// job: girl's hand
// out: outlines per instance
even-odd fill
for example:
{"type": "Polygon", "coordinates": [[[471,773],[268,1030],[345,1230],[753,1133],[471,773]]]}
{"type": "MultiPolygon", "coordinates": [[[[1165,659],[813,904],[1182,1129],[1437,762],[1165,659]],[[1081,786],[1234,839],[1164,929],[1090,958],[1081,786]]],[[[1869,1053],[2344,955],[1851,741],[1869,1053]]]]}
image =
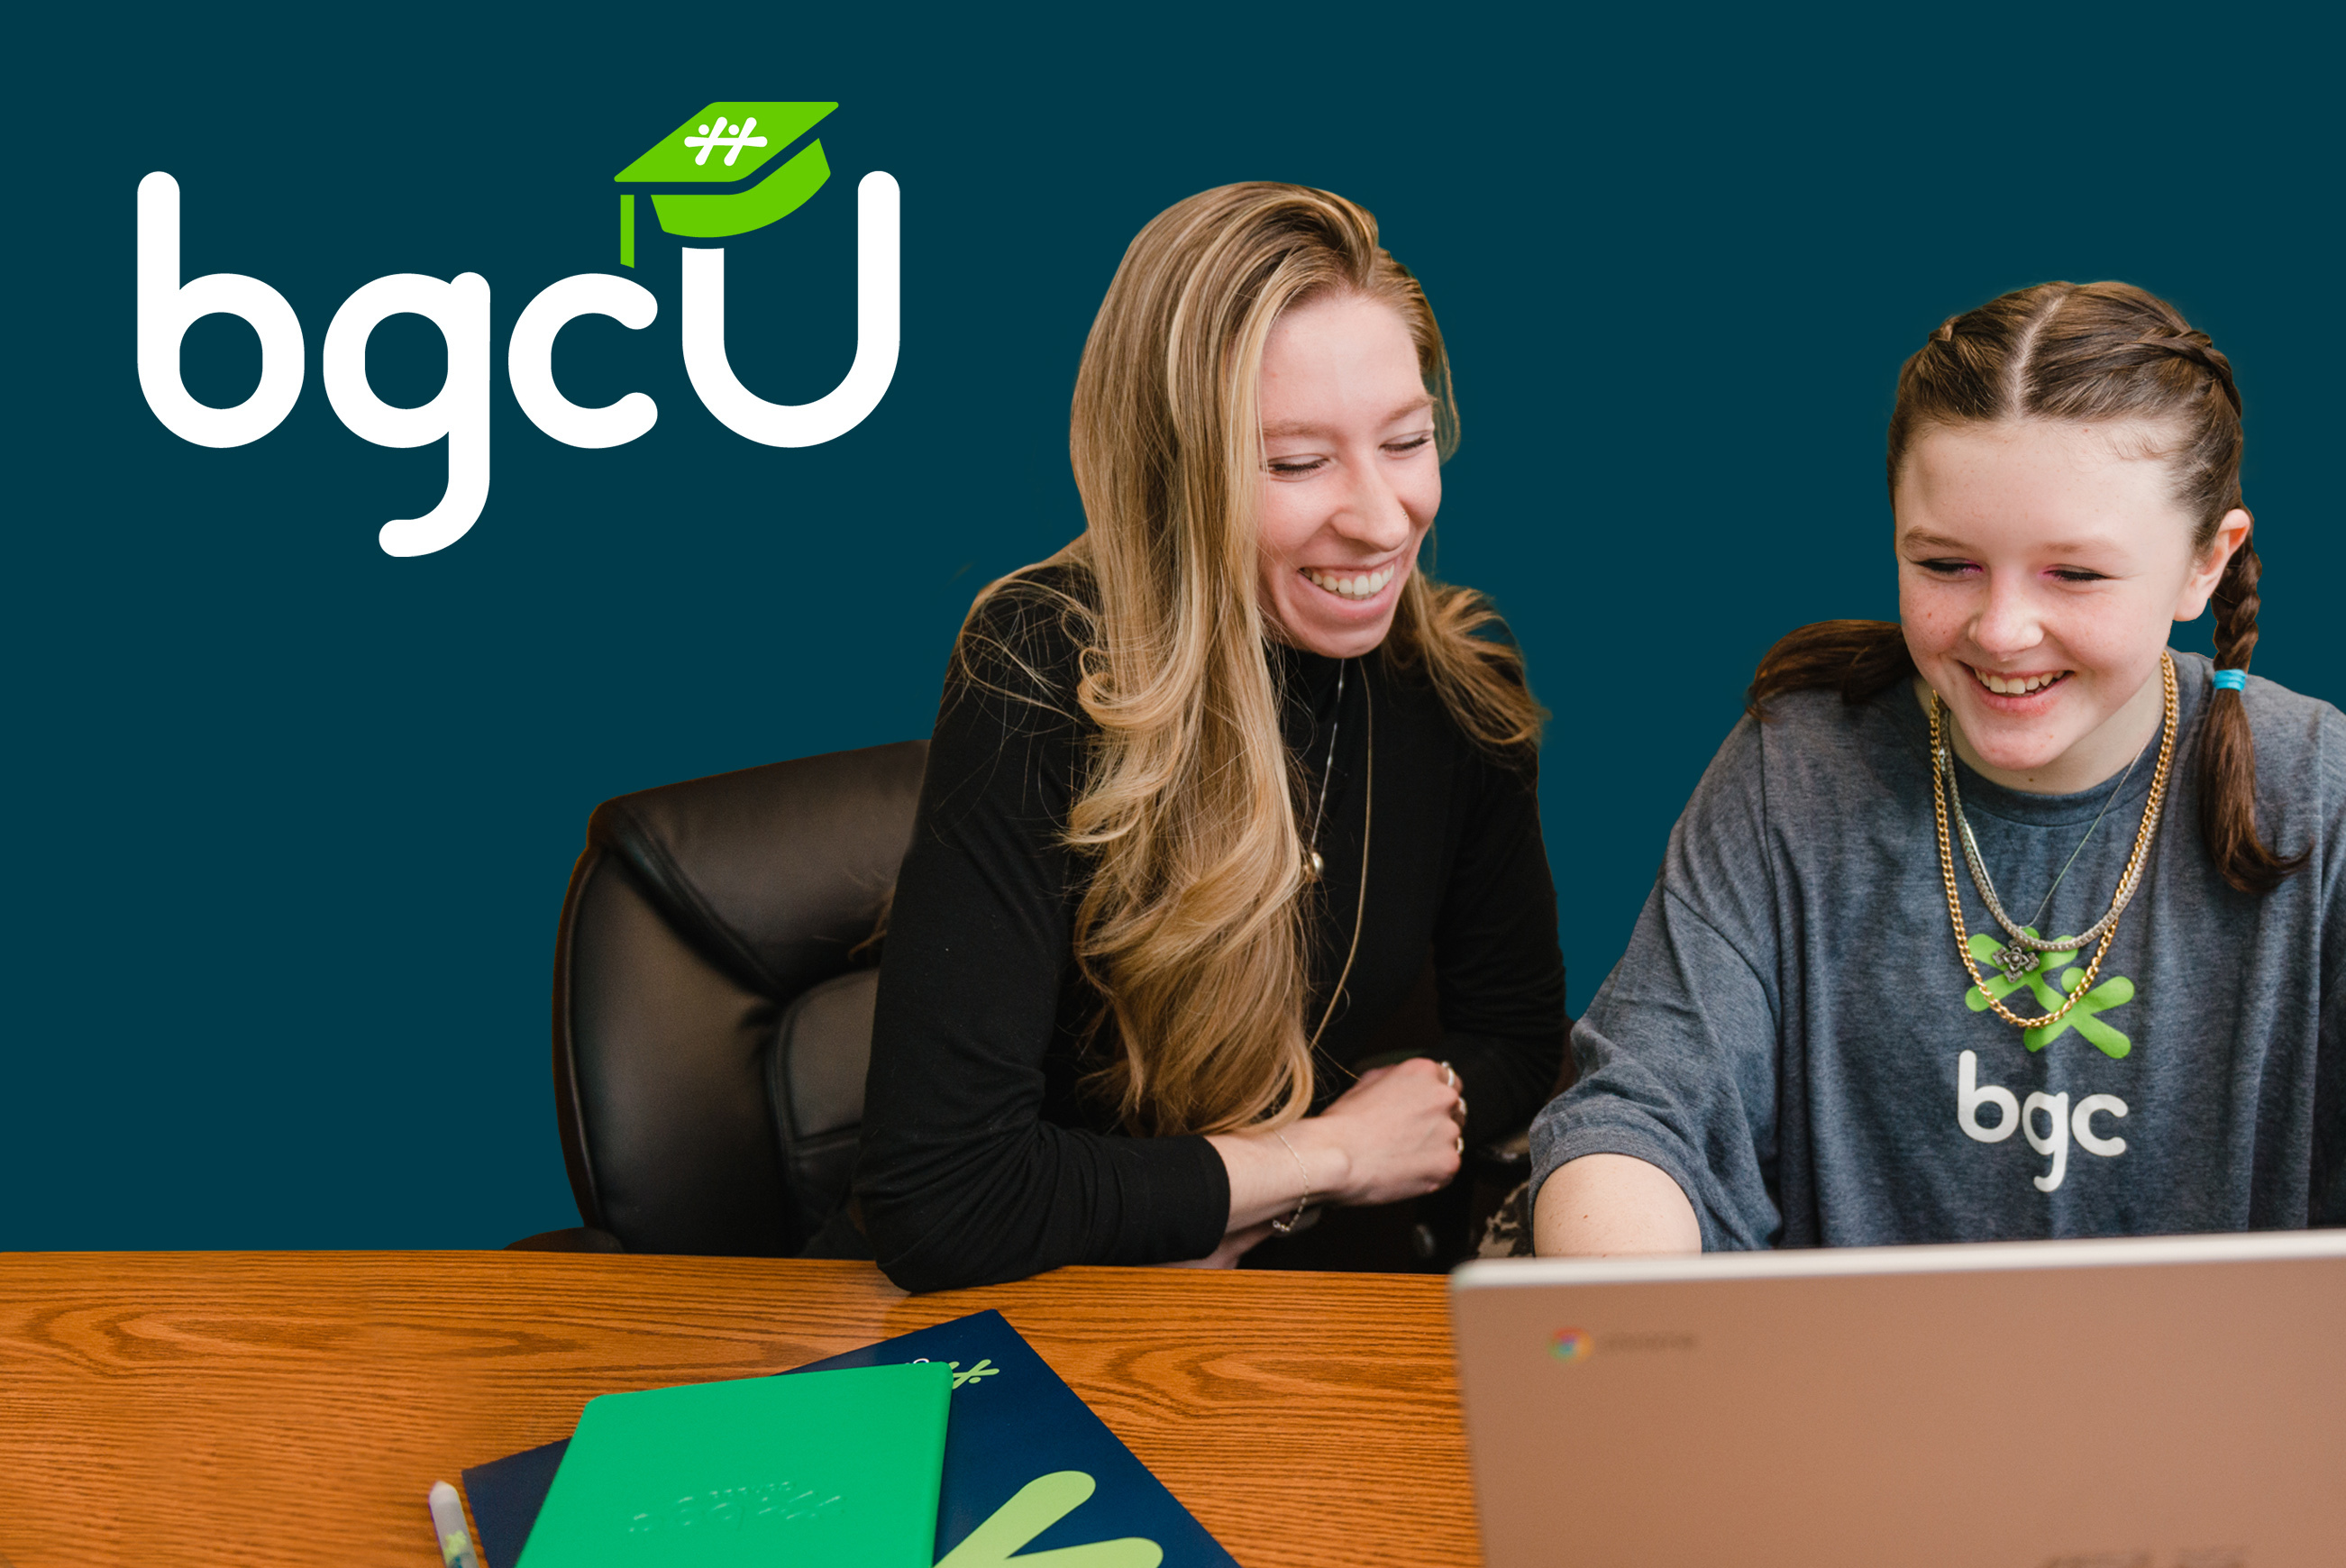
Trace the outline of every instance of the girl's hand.
{"type": "Polygon", "coordinates": [[[1456,1074],[1443,1063],[1413,1057],[1365,1074],[1320,1116],[1301,1122],[1289,1135],[1307,1135],[1317,1142],[1333,1142],[1346,1156],[1345,1179],[1326,1198],[1345,1205],[1375,1205],[1421,1196],[1446,1186],[1461,1167],[1465,1107],[1456,1074]]]}

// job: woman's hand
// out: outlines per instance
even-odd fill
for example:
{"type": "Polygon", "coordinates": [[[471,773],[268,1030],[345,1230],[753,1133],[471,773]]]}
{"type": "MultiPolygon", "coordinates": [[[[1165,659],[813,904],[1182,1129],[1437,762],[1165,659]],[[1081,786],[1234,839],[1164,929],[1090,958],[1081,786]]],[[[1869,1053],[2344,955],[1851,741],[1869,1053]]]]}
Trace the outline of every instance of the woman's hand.
{"type": "Polygon", "coordinates": [[[1213,1257],[1253,1245],[1269,1221],[1293,1217],[1300,1202],[1352,1206],[1387,1203],[1435,1191],[1454,1178],[1461,1164],[1466,1106],[1456,1074],[1443,1063],[1414,1058],[1366,1073],[1321,1115],[1299,1121],[1278,1132],[1209,1135],[1228,1170],[1231,1197],[1225,1246],[1213,1257]]]}
{"type": "Polygon", "coordinates": [[[1320,1116],[1304,1121],[1289,1136],[1302,1133],[1314,1141],[1332,1140],[1343,1150],[1348,1166],[1342,1186],[1322,1196],[1341,1205],[1376,1205],[1420,1196],[1444,1187],[1460,1169],[1466,1107],[1457,1075],[1447,1064],[1423,1058],[1413,1058],[1365,1073],[1320,1116]]]}

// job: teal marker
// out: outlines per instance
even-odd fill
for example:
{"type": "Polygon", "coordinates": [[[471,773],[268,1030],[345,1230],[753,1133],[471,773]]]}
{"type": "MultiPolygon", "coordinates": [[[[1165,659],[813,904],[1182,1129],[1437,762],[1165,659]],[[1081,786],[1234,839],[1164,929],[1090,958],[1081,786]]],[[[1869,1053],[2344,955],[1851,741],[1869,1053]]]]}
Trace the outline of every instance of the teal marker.
{"type": "Polygon", "coordinates": [[[461,1499],[454,1487],[444,1481],[434,1482],[429,1493],[429,1508],[445,1568],[480,1568],[479,1559],[474,1549],[461,1499]]]}

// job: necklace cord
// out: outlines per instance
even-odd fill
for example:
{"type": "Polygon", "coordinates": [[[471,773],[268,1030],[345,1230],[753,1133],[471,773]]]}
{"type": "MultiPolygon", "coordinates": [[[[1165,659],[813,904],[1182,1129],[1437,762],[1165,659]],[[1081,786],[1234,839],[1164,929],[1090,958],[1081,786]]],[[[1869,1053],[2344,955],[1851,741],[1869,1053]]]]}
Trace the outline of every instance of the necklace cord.
{"type": "Polygon", "coordinates": [[[1339,662],[1339,670],[1331,714],[1327,758],[1323,771],[1322,786],[1313,818],[1305,860],[1307,866],[1317,852],[1317,839],[1323,820],[1332,774],[1336,746],[1341,726],[1341,708],[1350,659],[1339,662]]]}
{"type": "MultiPolygon", "coordinates": [[[[1307,1046],[1307,1056],[1318,1049],[1354,963],[1363,925],[1373,818],[1373,687],[1364,678],[1364,727],[1367,741],[1364,774],[1364,807],[1360,879],[1353,931],[1347,954],[1319,1024],[1307,1046]]],[[[1332,775],[1332,728],[1329,769],[1332,775]]],[[[1322,805],[1324,809],[1326,791],[1323,784],[1322,805]]]]}
{"type": "Polygon", "coordinates": [[[2100,822],[2124,789],[2141,759],[2149,751],[2149,743],[2147,738],[2120,776],[2117,783],[2106,796],[2087,828],[2049,887],[2037,910],[2027,923],[2031,926],[2041,927],[2055,893],[2097,829],[2100,822]]]}

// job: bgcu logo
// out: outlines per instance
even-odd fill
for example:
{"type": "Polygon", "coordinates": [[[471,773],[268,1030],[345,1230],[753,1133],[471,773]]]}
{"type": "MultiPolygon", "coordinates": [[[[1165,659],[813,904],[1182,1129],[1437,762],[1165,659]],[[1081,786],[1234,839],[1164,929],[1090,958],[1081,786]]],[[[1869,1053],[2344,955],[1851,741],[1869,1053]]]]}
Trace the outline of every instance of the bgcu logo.
{"type": "MultiPolygon", "coordinates": [[[[327,398],[337,417],[360,438],[390,448],[448,442],[448,478],[442,500],[423,517],[386,521],[378,540],[392,556],[429,555],[456,542],[479,520],[490,484],[490,284],[475,272],[446,280],[403,272],[376,279],[352,292],[328,323],[320,361],[327,398]],[[377,324],[402,312],[431,321],[445,340],[448,372],[437,395],[409,409],[382,402],[366,380],[366,343],[377,324]]],[[[301,326],[285,298],[266,281],[219,272],[181,282],[179,184],[158,170],[138,186],[137,360],[141,390],[158,420],[185,441],[219,449],[250,444],[273,431],[296,404],[304,385],[306,348],[301,326]],[[185,390],[179,350],[189,326],[213,313],[241,317],[260,337],[262,372],[251,395],[230,409],[201,404],[185,390]]],[[[875,170],[858,182],[857,345],[850,369],[835,389],[809,404],[773,404],[752,394],[733,373],[725,345],[725,249],[683,247],[679,341],[688,378],[700,402],[727,429],[766,446],[803,447],[831,441],[856,427],[879,403],[893,380],[900,343],[900,189],[892,176],[875,170]]],[[[750,232],[789,216],[827,183],[831,171],[818,139],[760,180],[751,178],[837,107],[830,103],[712,103],[614,178],[624,186],[698,188],[647,193],[661,229],[684,239],[722,239],[750,232]]],[[[601,314],[639,331],[657,319],[658,300],[638,281],[610,273],[580,273],[548,285],[519,314],[507,342],[506,372],[515,400],[532,423],[559,442],[580,448],[617,447],[643,436],[658,418],[654,400],[638,391],[598,409],[574,404],[555,383],[551,350],[562,327],[582,315],[601,314]]],[[[621,264],[633,268],[637,193],[621,195],[621,264]]]]}

